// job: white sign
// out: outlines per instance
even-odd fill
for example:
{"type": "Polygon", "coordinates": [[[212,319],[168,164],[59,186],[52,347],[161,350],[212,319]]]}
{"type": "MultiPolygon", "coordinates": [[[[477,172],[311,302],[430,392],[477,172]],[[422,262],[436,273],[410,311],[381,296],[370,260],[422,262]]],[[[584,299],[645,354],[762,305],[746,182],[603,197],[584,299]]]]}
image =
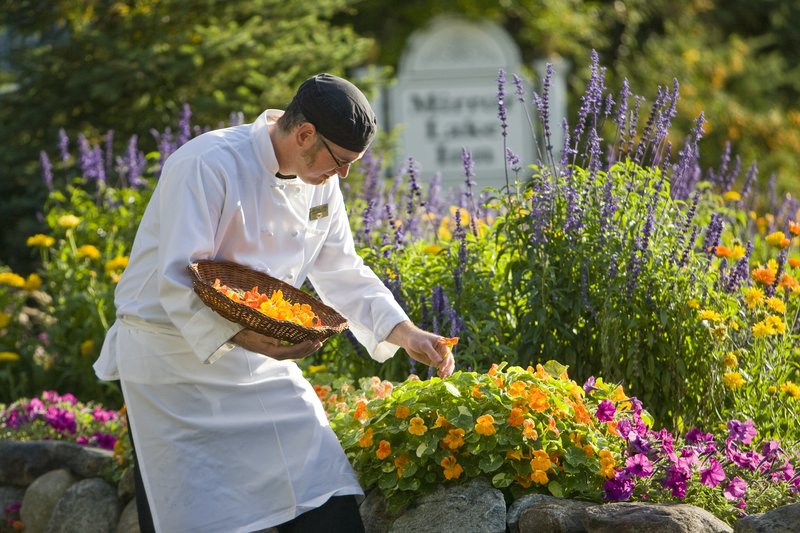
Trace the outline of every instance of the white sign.
{"type": "MultiPolygon", "coordinates": [[[[512,74],[522,75],[519,50],[504,30],[495,24],[450,17],[436,18],[427,28],[412,36],[401,61],[396,85],[390,90],[390,128],[401,127],[399,154],[401,160],[411,157],[420,164],[422,178],[428,178],[437,172],[441,172],[443,185],[458,188],[466,179],[462,157],[462,147],[471,152],[475,168],[475,179],[479,189],[487,186],[500,187],[505,184],[506,164],[498,101],[498,76],[500,69],[504,69],[506,77],[504,102],[507,114],[507,130],[506,145],[526,164],[530,163],[535,152],[532,133],[523,106],[517,99],[512,74]]],[[[529,83],[524,80],[526,100],[530,101],[531,92],[529,83]]],[[[509,178],[513,183],[514,175],[509,168],[509,178]]]]}

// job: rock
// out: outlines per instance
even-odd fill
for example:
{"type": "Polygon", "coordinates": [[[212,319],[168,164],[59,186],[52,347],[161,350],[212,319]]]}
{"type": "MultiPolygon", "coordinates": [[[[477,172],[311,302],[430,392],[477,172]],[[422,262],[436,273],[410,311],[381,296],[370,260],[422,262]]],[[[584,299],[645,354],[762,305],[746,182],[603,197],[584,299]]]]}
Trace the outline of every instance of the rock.
{"type": "Polygon", "coordinates": [[[122,510],[122,504],[116,494],[116,489],[100,478],[92,478],[82,480],[72,485],[58,502],[48,524],[47,533],[107,533],[115,530],[122,510]]]}
{"type": "Polygon", "coordinates": [[[725,533],[732,532],[732,528],[708,512],[695,506],[680,504],[656,504],[624,502],[591,506],[585,509],[582,522],[587,531],[594,533],[725,533]]]}
{"type": "Polygon", "coordinates": [[[375,488],[368,493],[359,507],[360,512],[365,528],[365,533],[387,533],[394,522],[401,513],[391,513],[388,508],[388,503],[379,489],[375,488]]]}
{"type": "Polygon", "coordinates": [[[800,533],[800,503],[794,503],[776,508],[764,513],[756,514],[745,517],[737,521],[734,525],[733,529],[734,533],[800,533]]]}
{"type": "Polygon", "coordinates": [[[5,440],[0,442],[0,485],[11,485],[19,487],[26,487],[40,476],[52,470],[67,468],[80,477],[92,477],[97,476],[107,468],[113,460],[111,452],[94,448],[88,448],[71,443],[56,441],[46,441],[20,442],[5,440]]]}
{"type": "Polygon", "coordinates": [[[541,494],[528,494],[517,499],[512,503],[507,512],[507,522],[509,533],[520,533],[518,526],[519,519],[521,515],[527,508],[545,500],[551,499],[559,501],[560,500],[552,496],[541,494]]]}
{"type": "Polygon", "coordinates": [[[476,479],[464,484],[446,487],[439,486],[433,493],[421,497],[400,516],[396,519],[390,528],[388,533],[506,533],[506,509],[504,497],[501,491],[492,487],[488,480],[476,479]]]}
{"type": "Polygon", "coordinates": [[[125,503],[128,502],[135,497],[135,476],[133,467],[131,467],[126,469],[123,473],[117,487],[117,494],[121,501],[125,503]]]}
{"type": "Polygon", "coordinates": [[[139,524],[135,498],[129,501],[122,512],[116,529],[116,533],[140,533],[140,529],[139,524]]]}
{"type": "Polygon", "coordinates": [[[587,508],[597,505],[593,503],[550,497],[546,497],[529,505],[520,511],[517,527],[519,533],[583,533],[587,531],[582,522],[583,513],[587,508]]]}
{"type": "Polygon", "coordinates": [[[60,499],[78,479],[68,470],[63,469],[51,471],[37,478],[26,490],[20,515],[21,520],[25,525],[25,533],[37,533],[45,531],[53,511],[60,499]]]}

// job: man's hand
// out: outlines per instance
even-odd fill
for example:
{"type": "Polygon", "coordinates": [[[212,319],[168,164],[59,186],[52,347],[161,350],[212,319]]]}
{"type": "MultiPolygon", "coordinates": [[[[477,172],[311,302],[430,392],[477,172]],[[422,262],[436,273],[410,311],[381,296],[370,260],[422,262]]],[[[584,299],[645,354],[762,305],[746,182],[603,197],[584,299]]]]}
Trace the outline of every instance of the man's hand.
{"type": "Polygon", "coordinates": [[[249,329],[243,329],[231,338],[230,341],[246,349],[278,360],[295,359],[299,359],[307,356],[313,353],[323,345],[322,341],[308,340],[292,345],[283,345],[276,339],[261,334],[249,329]]]}
{"type": "Polygon", "coordinates": [[[455,362],[451,351],[449,347],[439,342],[442,337],[438,335],[422,330],[408,320],[397,325],[388,336],[386,340],[391,343],[402,347],[415,360],[438,369],[437,375],[442,378],[448,377],[453,373],[455,362]]]}

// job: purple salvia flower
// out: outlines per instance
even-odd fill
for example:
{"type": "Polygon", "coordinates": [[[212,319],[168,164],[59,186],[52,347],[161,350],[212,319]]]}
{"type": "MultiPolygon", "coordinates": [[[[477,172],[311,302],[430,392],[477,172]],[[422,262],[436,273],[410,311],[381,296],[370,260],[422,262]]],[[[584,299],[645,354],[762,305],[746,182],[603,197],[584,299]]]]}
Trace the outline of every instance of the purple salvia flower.
{"type": "Polygon", "coordinates": [[[616,137],[615,148],[618,143],[621,146],[625,145],[627,136],[626,123],[628,119],[628,99],[632,94],[629,87],[629,83],[627,78],[624,78],[622,84],[619,97],[619,103],[614,120],[617,127],[616,130],[616,137]]]}
{"type": "Polygon", "coordinates": [[[505,85],[506,81],[505,74],[505,70],[501,68],[499,71],[497,79],[498,89],[497,95],[498,109],[498,118],[500,119],[501,129],[501,133],[505,140],[508,134],[507,129],[508,129],[507,120],[507,110],[505,102],[505,85]]]}
{"type": "Polygon", "coordinates": [[[105,165],[103,156],[101,148],[95,144],[92,151],[92,156],[94,164],[95,170],[93,176],[98,183],[106,181],[106,176],[105,165]]]}
{"type": "Polygon", "coordinates": [[[114,149],[113,145],[114,135],[114,130],[108,130],[105,137],[104,141],[105,145],[104,147],[105,153],[105,164],[104,169],[106,175],[110,175],[113,168],[113,153],[114,149]]]}
{"type": "Polygon", "coordinates": [[[576,124],[573,134],[574,142],[574,150],[577,150],[582,135],[584,131],[587,120],[591,115],[596,125],[596,116],[602,104],[602,97],[604,90],[604,71],[606,70],[599,67],[599,56],[595,50],[592,50],[591,55],[590,78],[586,90],[582,96],[581,101],[581,106],[578,113],[576,124]]]}
{"type": "Polygon", "coordinates": [[[523,81],[517,74],[513,74],[512,77],[513,83],[515,87],[515,93],[520,103],[525,104],[525,98],[524,94],[525,92],[524,88],[523,81]]]}
{"type": "Polygon", "coordinates": [[[710,255],[714,255],[715,248],[719,245],[720,239],[724,224],[722,215],[718,213],[713,213],[706,230],[702,248],[703,252],[710,255]]]}
{"type": "Polygon", "coordinates": [[[720,463],[715,458],[710,458],[708,467],[700,471],[701,483],[706,486],[713,488],[717,486],[726,479],[726,475],[720,463]]]}
{"type": "Polygon", "coordinates": [[[775,172],[770,174],[768,182],[767,193],[769,201],[769,212],[774,213],[777,211],[777,191],[776,182],[777,176],[775,172]]]}
{"type": "Polygon", "coordinates": [[[757,180],[758,173],[758,169],[757,162],[754,162],[751,166],[746,175],[741,194],[742,201],[745,201],[749,195],[753,185],[757,180]]]}
{"type": "Polygon", "coordinates": [[[744,497],[747,487],[747,483],[742,479],[737,476],[731,480],[723,491],[723,493],[726,499],[733,501],[744,497]]]}
{"type": "Polygon", "coordinates": [[[542,87],[542,92],[541,96],[534,94],[534,102],[541,118],[544,134],[545,150],[547,155],[552,159],[552,149],[550,123],[550,105],[549,96],[554,71],[552,63],[546,63],[546,72],[542,87]]]}
{"type": "Polygon", "coordinates": [[[563,117],[562,122],[562,134],[564,138],[561,153],[561,158],[559,162],[559,165],[563,172],[567,171],[572,172],[569,168],[569,162],[570,156],[573,156],[578,152],[570,147],[570,142],[569,125],[567,119],[563,117]]]}
{"type": "Polygon", "coordinates": [[[661,118],[661,108],[664,104],[664,100],[666,96],[666,91],[660,84],[657,89],[657,93],[649,115],[635,153],[634,160],[642,164],[646,148],[653,142],[656,124],[660,122],[661,118]]]}
{"type": "Polygon", "coordinates": [[[54,191],[53,182],[52,165],[50,160],[46,152],[43,149],[40,153],[40,162],[42,169],[42,178],[45,185],[49,191],[54,191]]]}
{"type": "Polygon", "coordinates": [[[478,235],[477,228],[477,224],[476,220],[478,215],[474,197],[473,188],[477,183],[472,179],[475,175],[474,170],[474,164],[471,153],[467,149],[462,147],[462,159],[466,178],[465,181],[465,197],[470,216],[470,227],[474,235],[478,235]]]}
{"type": "Polygon", "coordinates": [[[64,162],[68,161],[71,157],[69,151],[69,138],[63,128],[59,128],[59,139],[58,146],[62,161],[64,162]]]}
{"type": "Polygon", "coordinates": [[[188,103],[183,103],[179,121],[177,141],[177,147],[179,147],[186,143],[191,137],[191,120],[192,112],[188,103]]]}
{"type": "Polygon", "coordinates": [[[362,217],[362,233],[365,243],[369,244],[371,233],[375,227],[376,222],[374,212],[377,205],[377,200],[372,197],[364,211],[362,217]]]}
{"type": "Polygon", "coordinates": [[[749,260],[753,250],[753,245],[752,241],[748,241],[745,248],[746,250],[745,255],[738,260],[732,269],[728,279],[726,288],[728,292],[733,292],[737,290],[743,282],[749,282],[749,260]]]}
{"type": "Polygon", "coordinates": [[[590,177],[593,182],[600,167],[602,154],[601,147],[601,139],[598,135],[595,127],[593,125],[589,130],[588,142],[589,146],[589,159],[588,168],[590,177]]]}
{"type": "Polygon", "coordinates": [[[510,148],[506,148],[506,160],[511,167],[512,171],[513,171],[518,175],[521,170],[520,159],[510,148]]]}
{"type": "Polygon", "coordinates": [[[771,285],[766,288],[765,294],[770,297],[774,295],[784,272],[784,271],[788,256],[788,248],[783,248],[778,255],[777,264],[777,268],[775,278],[771,285]]]}

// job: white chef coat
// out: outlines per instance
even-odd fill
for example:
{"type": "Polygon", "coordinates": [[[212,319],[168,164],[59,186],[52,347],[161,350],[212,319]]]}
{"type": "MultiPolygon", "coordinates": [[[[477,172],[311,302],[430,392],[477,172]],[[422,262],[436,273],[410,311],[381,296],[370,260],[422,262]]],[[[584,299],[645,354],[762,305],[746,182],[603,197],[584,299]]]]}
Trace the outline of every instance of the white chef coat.
{"type": "Polygon", "coordinates": [[[117,320],[107,335],[94,369],[101,380],[121,380],[146,492],[158,532],[246,532],[278,525],[324,503],[331,495],[362,494],[357,479],[329,425],[320,401],[294,362],[275,360],[225,342],[242,328],[208,309],[192,291],[187,265],[197,259],[226,259],[264,271],[299,288],[307,276],[323,301],[347,317],[352,331],[374,359],[384,362],[399,348],[384,340],[394,326],[408,318],[387,289],[356,253],[336,175],[322,185],[308,185],[297,179],[277,179],[278,165],[267,130],[282,112],[268,109],[253,123],[209,132],[189,141],[168,158],[134,241],[129,262],[116,290],[117,320]],[[328,204],[328,216],[310,221],[309,209],[328,204]]]}

